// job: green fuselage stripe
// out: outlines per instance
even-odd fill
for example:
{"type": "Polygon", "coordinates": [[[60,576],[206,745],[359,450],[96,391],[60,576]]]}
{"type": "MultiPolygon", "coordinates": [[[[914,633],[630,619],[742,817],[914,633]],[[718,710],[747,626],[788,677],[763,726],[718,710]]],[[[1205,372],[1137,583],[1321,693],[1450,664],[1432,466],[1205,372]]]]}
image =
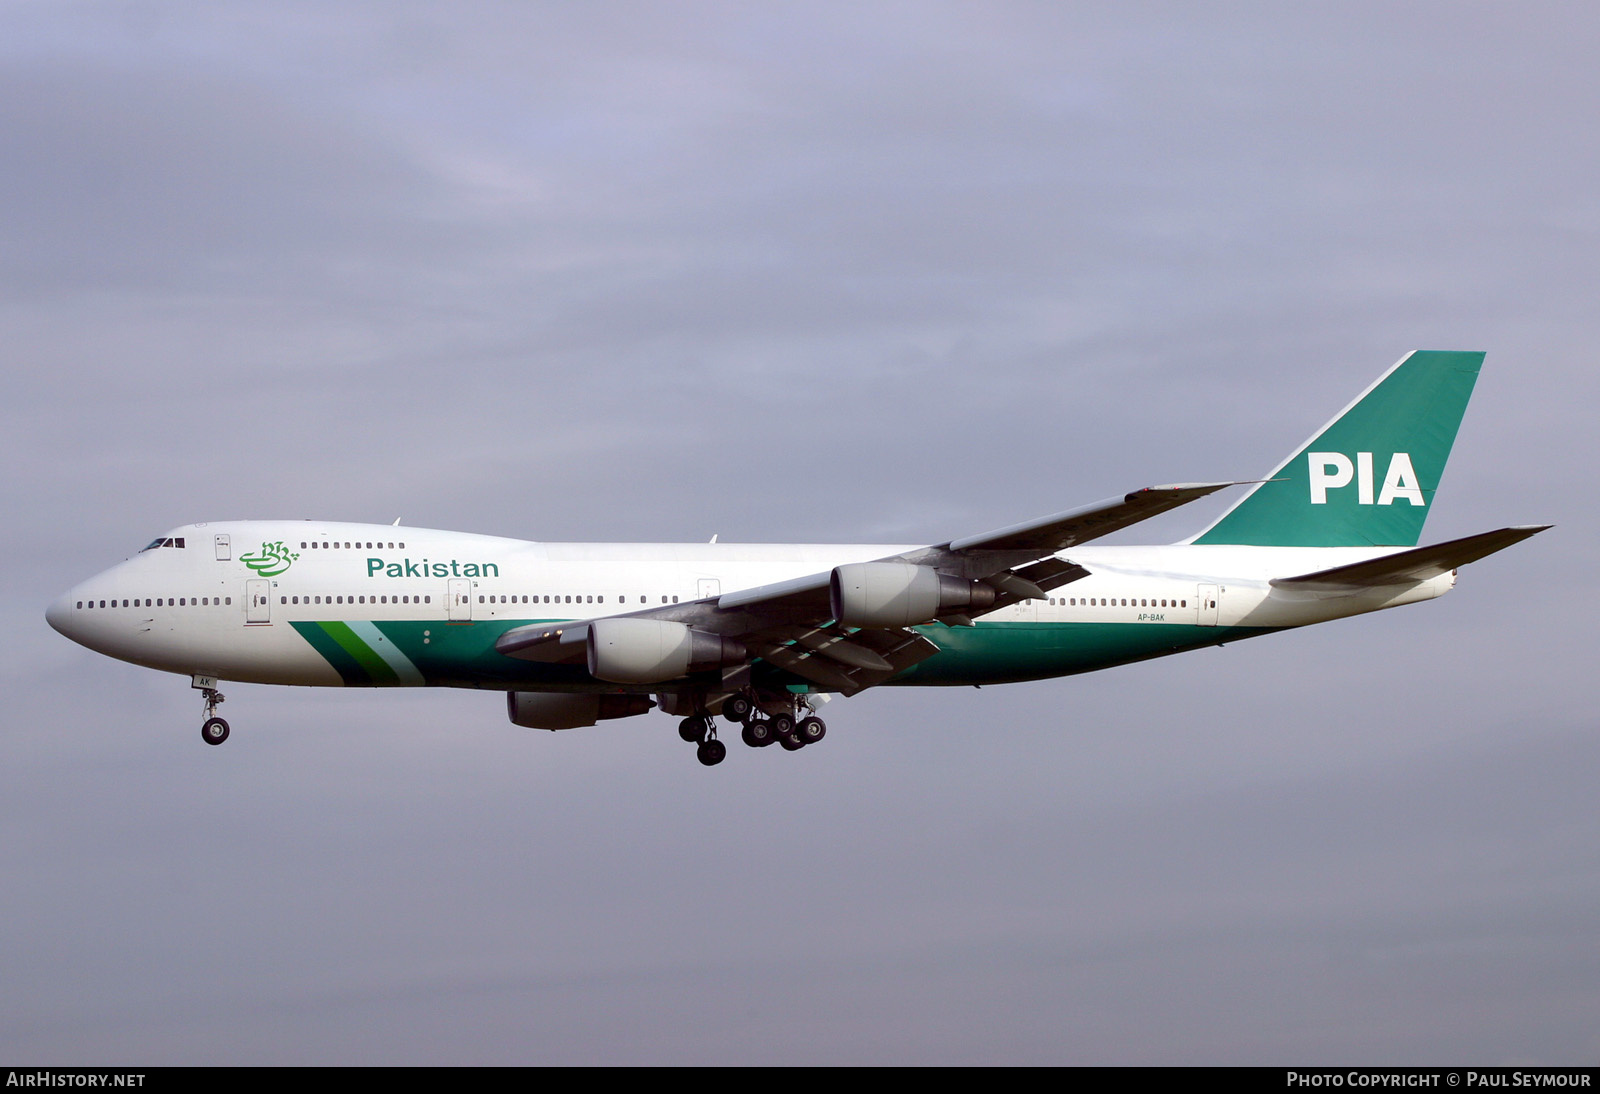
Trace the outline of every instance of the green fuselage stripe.
{"type": "MultiPolygon", "coordinates": [[[[1200,626],[1195,624],[1112,622],[1017,622],[980,623],[972,627],[927,626],[915,628],[939,646],[942,651],[892,679],[888,684],[951,686],[1022,681],[1076,674],[1268,633],[1277,628],[1200,626]]],[[[369,635],[366,641],[350,625],[340,621],[296,622],[292,625],[350,686],[412,684],[500,689],[533,688],[570,691],[617,690],[590,677],[584,664],[545,665],[507,657],[494,650],[494,641],[507,630],[545,620],[497,620],[458,624],[393,620],[358,624],[369,635]],[[393,644],[388,661],[369,645],[373,632],[393,644]],[[421,677],[398,673],[394,666],[408,662],[421,677]]],[[[757,663],[758,674],[777,684],[804,682],[763,663],[757,663]]]]}
{"type": "Polygon", "coordinates": [[[321,622],[321,627],[361,668],[371,682],[377,684],[390,684],[398,682],[398,674],[343,621],[321,622]]]}

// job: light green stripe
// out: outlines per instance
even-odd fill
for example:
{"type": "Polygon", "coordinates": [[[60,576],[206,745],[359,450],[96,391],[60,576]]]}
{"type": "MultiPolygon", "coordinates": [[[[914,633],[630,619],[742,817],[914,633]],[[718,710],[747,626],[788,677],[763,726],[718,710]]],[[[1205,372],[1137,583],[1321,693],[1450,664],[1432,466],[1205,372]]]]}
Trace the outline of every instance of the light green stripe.
{"type": "Polygon", "coordinates": [[[336,643],[358,663],[374,683],[391,684],[399,682],[398,674],[345,623],[337,621],[322,621],[319,625],[336,643]]]}
{"type": "Polygon", "coordinates": [[[422,674],[397,646],[371,621],[356,621],[348,624],[350,630],[384,661],[395,674],[400,685],[419,686],[425,682],[422,674]]]}

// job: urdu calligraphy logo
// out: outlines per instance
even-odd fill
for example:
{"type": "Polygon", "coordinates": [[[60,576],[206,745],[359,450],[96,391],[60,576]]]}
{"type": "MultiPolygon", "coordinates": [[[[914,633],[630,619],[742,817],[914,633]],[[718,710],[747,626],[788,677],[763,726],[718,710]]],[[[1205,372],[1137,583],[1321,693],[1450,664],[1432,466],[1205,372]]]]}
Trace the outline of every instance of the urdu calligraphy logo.
{"type": "Polygon", "coordinates": [[[282,541],[264,542],[256,553],[240,556],[240,561],[263,577],[271,577],[285,572],[299,555],[288,550],[282,541]]]}

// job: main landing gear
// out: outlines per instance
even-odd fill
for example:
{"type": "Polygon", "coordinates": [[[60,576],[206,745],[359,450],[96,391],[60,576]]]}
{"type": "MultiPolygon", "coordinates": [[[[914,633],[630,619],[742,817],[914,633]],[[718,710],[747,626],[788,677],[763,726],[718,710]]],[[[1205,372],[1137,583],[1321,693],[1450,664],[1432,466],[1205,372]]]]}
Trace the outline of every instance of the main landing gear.
{"type": "MultiPolygon", "coordinates": [[[[826,733],[825,723],[813,714],[803,699],[776,708],[770,715],[766,714],[750,695],[739,693],[724,700],[720,713],[732,722],[741,723],[741,738],[748,747],[762,748],[777,742],[787,751],[795,751],[823,739],[826,733]]],[[[679,728],[680,735],[686,742],[697,743],[697,757],[701,763],[710,766],[720,763],[726,756],[726,747],[716,736],[715,721],[709,713],[699,712],[683,719],[679,728]]]]}
{"type": "Polygon", "coordinates": [[[228,739],[230,731],[227,721],[216,715],[216,709],[226,698],[214,688],[206,687],[201,689],[205,702],[206,719],[202,725],[201,736],[206,743],[213,746],[222,744],[228,739]]]}
{"type": "Polygon", "coordinates": [[[693,714],[683,719],[680,723],[679,730],[680,736],[684,741],[697,744],[697,758],[704,766],[713,766],[721,762],[726,757],[726,747],[716,736],[715,722],[709,714],[693,714]]]}

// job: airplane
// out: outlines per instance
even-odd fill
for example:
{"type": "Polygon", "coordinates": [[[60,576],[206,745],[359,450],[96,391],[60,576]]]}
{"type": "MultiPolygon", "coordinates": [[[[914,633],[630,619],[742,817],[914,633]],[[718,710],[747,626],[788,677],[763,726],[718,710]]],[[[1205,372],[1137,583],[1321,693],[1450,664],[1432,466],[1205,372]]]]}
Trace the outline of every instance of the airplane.
{"type": "Polygon", "coordinates": [[[1453,589],[1459,568],[1551,527],[1512,526],[1424,547],[1416,545],[1484,357],[1482,352],[1413,351],[1260,481],[1155,485],[1074,510],[932,545],[603,544],[535,542],[390,525],[294,521],[203,522],[174,528],[128,559],[66,591],[46,611],[51,627],[92,651],[189,678],[206,703],[202,739],[219,746],[231,731],[217,712],[220,680],[310,686],[443,686],[505,692],[509,718],[517,726],[561,731],[662,709],[707,767],[725,759],[716,718],[738,725],[746,745],[798,750],[824,738],[821,703],[877,686],[981,685],[1073,675],[1431,599],[1453,589]],[[1175,545],[1094,546],[1092,541],[1230,486],[1249,489],[1207,528],[1175,545]]]}

